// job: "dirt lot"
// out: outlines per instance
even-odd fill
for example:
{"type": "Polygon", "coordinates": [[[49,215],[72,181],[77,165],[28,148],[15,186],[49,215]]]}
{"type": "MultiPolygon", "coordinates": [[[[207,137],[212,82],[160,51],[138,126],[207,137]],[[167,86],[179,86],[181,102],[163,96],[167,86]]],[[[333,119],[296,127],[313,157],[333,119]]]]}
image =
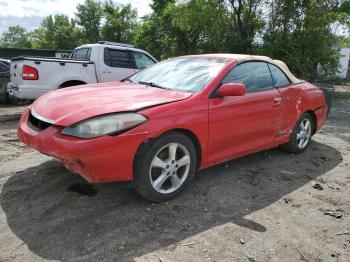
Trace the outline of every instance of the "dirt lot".
{"type": "Polygon", "coordinates": [[[153,204],[145,201],[135,193],[129,184],[111,184],[92,187],[86,186],[81,178],[64,169],[58,162],[24,147],[16,139],[16,127],[20,113],[24,108],[0,106],[0,261],[38,261],[47,260],[80,261],[280,261],[350,261],[350,98],[338,98],[326,127],[315,136],[311,145],[306,152],[300,155],[292,155],[278,149],[271,150],[228,162],[199,173],[189,188],[179,197],[167,203],[153,204]],[[324,214],[328,210],[339,211],[343,217],[337,218],[324,214]],[[323,191],[312,188],[315,182],[323,186],[323,191]]]}

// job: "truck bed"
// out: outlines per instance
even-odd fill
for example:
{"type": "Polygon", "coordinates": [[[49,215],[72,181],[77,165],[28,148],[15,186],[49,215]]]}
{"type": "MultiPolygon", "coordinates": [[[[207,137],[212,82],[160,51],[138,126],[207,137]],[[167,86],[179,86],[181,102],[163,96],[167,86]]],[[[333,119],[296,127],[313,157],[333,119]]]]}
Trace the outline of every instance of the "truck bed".
{"type": "Polygon", "coordinates": [[[67,58],[46,57],[36,56],[19,56],[17,57],[11,58],[11,61],[18,61],[25,60],[43,62],[47,62],[72,63],[83,63],[92,64],[94,63],[88,60],[79,60],[67,58]]]}
{"type": "Polygon", "coordinates": [[[11,59],[11,66],[10,70],[11,76],[11,82],[8,87],[8,90],[10,94],[22,99],[24,98],[29,99],[35,99],[45,93],[62,87],[69,86],[68,83],[74,81],[75,85],[82,84],[97,83],[97,78],[94,61],[93,63],[88,60],[80,60],[63,58],[45,57],[19,56],[11,59]],[[24,79],[23,74],[23,69],[25,66],[36,70],[38,75],[37,79],[24,79]]]}

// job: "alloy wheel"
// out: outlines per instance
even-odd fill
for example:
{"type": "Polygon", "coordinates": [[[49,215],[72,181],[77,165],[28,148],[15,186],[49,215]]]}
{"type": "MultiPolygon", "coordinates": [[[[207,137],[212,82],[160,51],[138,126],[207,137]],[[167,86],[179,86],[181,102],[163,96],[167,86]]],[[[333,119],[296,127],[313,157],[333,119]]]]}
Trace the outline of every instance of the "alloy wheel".
{"type": "Polygon", "coordinates": [[[173,192],[180,188],[185,181],[189,173],[191,161],[190,154],[187,148],[182,144],[173,142],[166,145],[161,148],[155,155],[151,163],[149,172],[149,176],[152,187],[159,193],[168,194],[173,192]]]}
{"type": "Polygon", "coordinates": [[[312,125],[310,119],[306,118],[300,122],[297,132],[297,145],[300,149],[304,149],[308,144],[310,140],[311,136],[311,131],[312,125]]]}

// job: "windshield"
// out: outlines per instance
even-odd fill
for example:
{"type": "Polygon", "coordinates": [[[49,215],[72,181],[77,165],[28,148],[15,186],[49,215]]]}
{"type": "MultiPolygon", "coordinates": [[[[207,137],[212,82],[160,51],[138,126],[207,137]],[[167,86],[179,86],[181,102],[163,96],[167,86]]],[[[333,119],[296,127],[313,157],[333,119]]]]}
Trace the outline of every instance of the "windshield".
{"type": "Polygon", "coordinates": [[[189,57],[184,57],[180,58],[175,58],[166,60],[160,63],[158,63],[138,73],[129,80],[132,82],[142,84],[148,84],[157,87],[188,92],[198,92],[225,67],[228,61],[227,59],[214,59],[195,57],[197,58],[189,57]]]}

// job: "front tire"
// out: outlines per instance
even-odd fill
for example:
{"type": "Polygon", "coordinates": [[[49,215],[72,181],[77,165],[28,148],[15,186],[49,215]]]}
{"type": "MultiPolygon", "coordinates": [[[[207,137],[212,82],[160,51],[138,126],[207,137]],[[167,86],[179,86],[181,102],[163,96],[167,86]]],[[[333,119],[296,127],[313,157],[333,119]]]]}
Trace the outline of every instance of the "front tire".
{"type": "Polygon", "coordinates": [[[134,169],[134,187],[138,193],[147,199],[153,202],[158,202],[165,201],[174,197],[183,191],[195,174],[197,165],[197,156],[195,147],[190,138],[179,132],[170,132],[141,146],[135,158],[134,169]]]}
{"type": "Polygon", "coordinates": [[[298,154],[303,152],[307,148],[310,143],[314,128],[314,123],[312,118],[310,114],[308,113],[304,113],[300,118],[296,124],[290,138],[290,140],[287,144],[283,145],[283,148],[287,151],[291,153],[298,154]]]}

